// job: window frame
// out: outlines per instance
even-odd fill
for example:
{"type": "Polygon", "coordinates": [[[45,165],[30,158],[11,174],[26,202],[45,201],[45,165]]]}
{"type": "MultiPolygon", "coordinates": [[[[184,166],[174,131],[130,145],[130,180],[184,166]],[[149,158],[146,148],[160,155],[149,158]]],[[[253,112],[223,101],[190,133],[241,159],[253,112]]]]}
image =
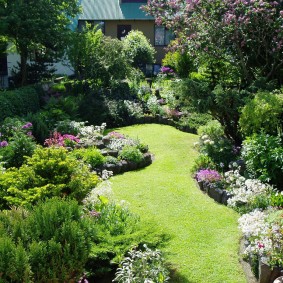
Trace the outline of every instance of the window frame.
{"type": "Polygon", "coordinates": [[[172,31],[163,26],[159,25],[154,25],[154,46],[159,47],[161,47],[168,46],[170,42],[174,37],[175,39],[175,37],[172,31]],[[156,30],[157,28],[162,29],[163,29],[163,40],[162,44],[157,44],[156,36],[157,34],[156,30]],[[167,37],[169,34],[169,37],[168,38],[170,39],[167,43],[167,37]],[[170,37],[170,33],[172,34],[172,38],[171,40],[170,37]]]}
{"type": "Polygon", "coordinates": [[[79,18],[77,27],[79,31],[82,31],[83,27],[87,26],[86,25],[86,23],[88,23],[93,27],[97,25],[98,25],[98,29],[100,29],[104,35],[105,33],[105,21],[101,20],[86,20],[80,19],[79,18]],[[100,24],[103,23],[102,25],[100,24]]]}
{"type": "Polygon", "coordinates": [[[117,37],[119,40],[123,40],[132,29],[132,25],[126,24],[128,25],[123,24],[123,25],[118,24],[117,27],[117,37]],[[123,26],[124,28],[125,26],[126,32],[128,28],[128,31],[125,36],[121,36],[121,33],[120,35],[123,26]]]}

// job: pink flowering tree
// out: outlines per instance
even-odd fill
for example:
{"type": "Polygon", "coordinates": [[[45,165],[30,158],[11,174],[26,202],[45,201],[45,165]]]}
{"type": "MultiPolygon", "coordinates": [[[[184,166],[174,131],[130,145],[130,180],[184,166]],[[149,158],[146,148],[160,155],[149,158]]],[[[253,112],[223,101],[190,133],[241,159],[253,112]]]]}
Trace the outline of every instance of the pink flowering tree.
{"type": "Polygon", "coordinates": [[[172,30],[176,33],[178,40],[175,46],[181,49],[188,48],[190,53],[195,56],[202,54],[212,59],[228,62],[232,65],[237,67],[240,73],[242,81],[248,82],[252,81],[255,77],[260,76],[270,79],[277,78],[283,64],[283,5],[281,0],[276,1],[256,0],[152,0],[143,8],[156,18],[156,23],[164,25],[172,30]]]}

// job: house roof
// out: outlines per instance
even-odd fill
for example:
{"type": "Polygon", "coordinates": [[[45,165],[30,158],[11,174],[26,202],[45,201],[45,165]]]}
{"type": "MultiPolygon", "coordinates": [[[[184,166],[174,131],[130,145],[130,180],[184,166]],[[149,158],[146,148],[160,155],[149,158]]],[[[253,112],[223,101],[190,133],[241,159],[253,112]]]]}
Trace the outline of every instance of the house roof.
{"type": "Polygon", "coordinates": [[[120,0],[81,0],[82,12],[79,16],[79,19],[86,20],[153,20],[154,18],[150,16],[147,16],[145,12],[140,9],[141,5],[146,3],[120,3],[120,0]]]}

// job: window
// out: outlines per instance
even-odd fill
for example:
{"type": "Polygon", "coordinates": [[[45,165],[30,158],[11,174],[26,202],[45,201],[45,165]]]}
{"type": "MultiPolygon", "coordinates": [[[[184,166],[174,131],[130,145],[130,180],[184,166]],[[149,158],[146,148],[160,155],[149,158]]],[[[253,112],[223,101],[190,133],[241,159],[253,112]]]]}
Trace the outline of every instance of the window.
{"type": "Polygon", "coordinates": [[[104,35],[105,33],[105,22],[103,21],[87,20],[79,20],[78,23],[78,30],[81,31],[82,31],[84,27],[85,28],[87,23],[91,25],[91,27],[97,26],[97,28],[101,30],[103,33],[104,35]]]}
{"type": "Polygon", "coordinates": [[[3,55],[0,55],[0,76],[4,76],[8,75],[7,66],[7,56],[5,55],[1,56],[3,55]]]}
{"type": "Polygon", "coordinates": [[[170,41],[174,39],[175,37],[172,31],[169,30],[162,26],[155,26],[155,46],[167,46],[170,42],[170,41]]]}
{"type": "Polygon", "coordinates": [[[131,25],[118,25],[117,28],[117,38],[121,40],[123,40],[126,36],[131,30],[131,25]]]}

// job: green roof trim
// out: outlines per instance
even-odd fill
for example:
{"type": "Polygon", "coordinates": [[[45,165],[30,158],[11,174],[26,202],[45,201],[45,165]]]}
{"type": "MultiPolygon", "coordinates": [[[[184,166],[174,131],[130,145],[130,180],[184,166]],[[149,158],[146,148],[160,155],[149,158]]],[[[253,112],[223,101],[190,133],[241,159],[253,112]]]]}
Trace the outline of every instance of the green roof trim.
{"type": "Polygon", "coordinates": [[[82,11],[84,11],[79,15],[79,19],[86,20],[154,20],[154,18],[150,16],[147,16],[145,12],[139,8],[146,3],[120,3],[120,0],[81,0],[82,11]]]}

